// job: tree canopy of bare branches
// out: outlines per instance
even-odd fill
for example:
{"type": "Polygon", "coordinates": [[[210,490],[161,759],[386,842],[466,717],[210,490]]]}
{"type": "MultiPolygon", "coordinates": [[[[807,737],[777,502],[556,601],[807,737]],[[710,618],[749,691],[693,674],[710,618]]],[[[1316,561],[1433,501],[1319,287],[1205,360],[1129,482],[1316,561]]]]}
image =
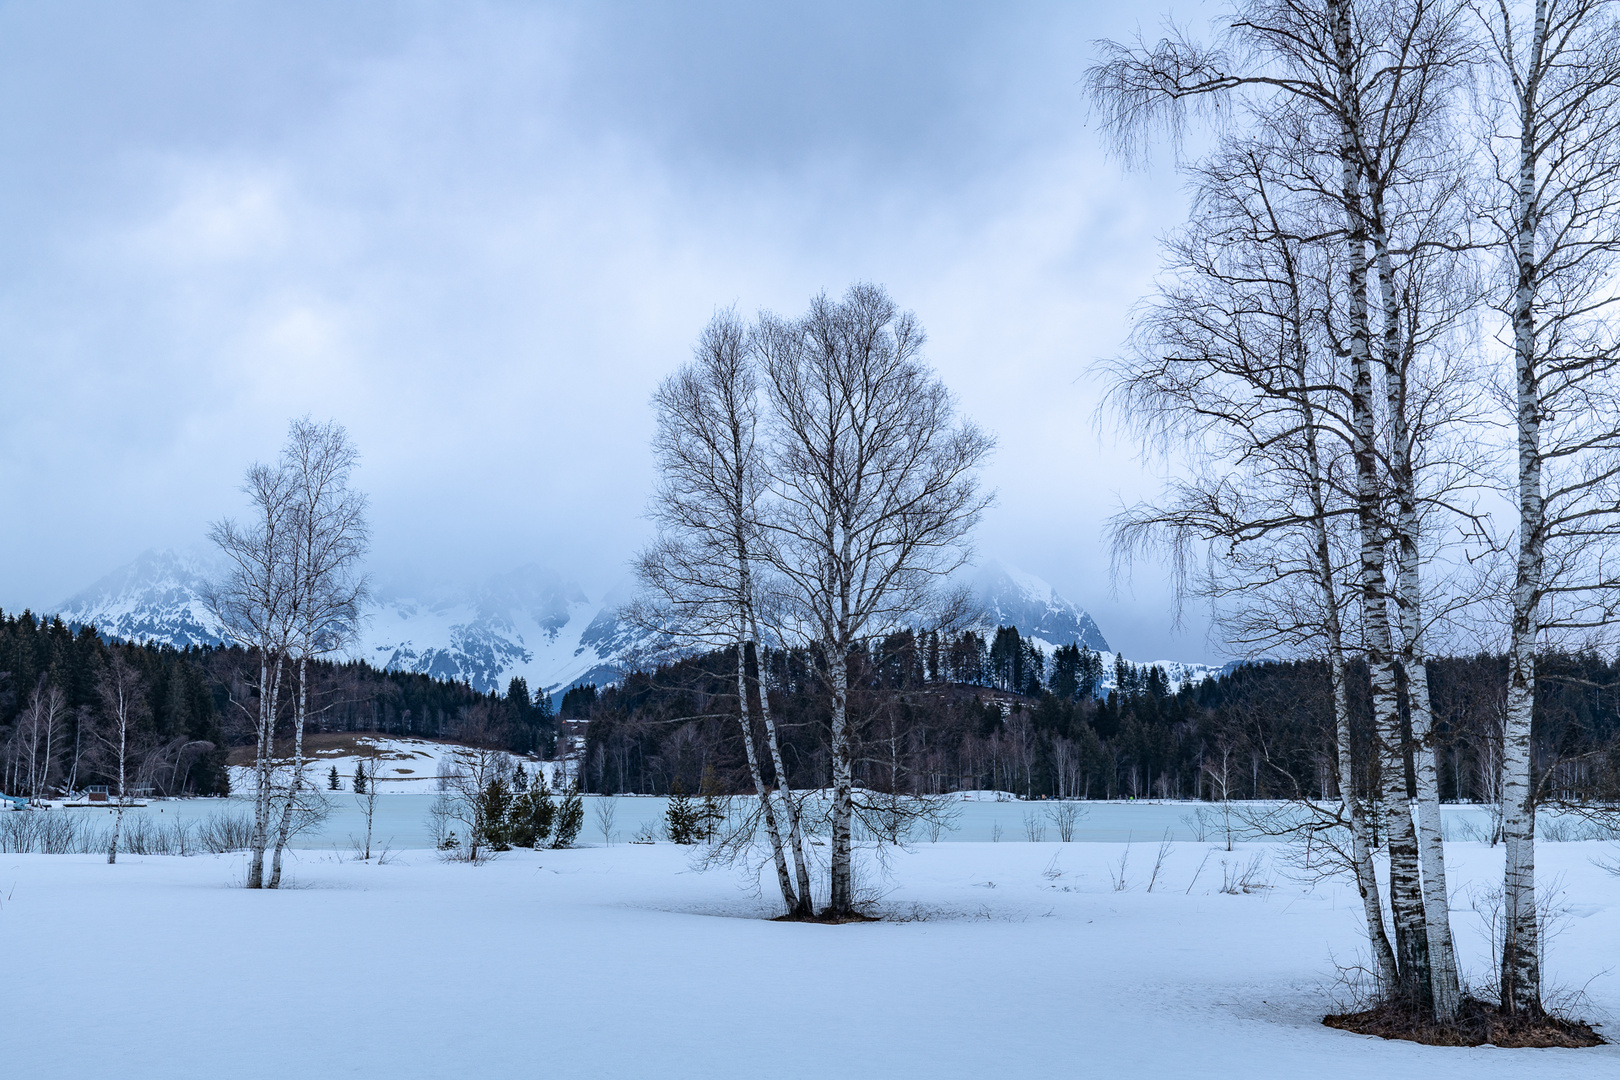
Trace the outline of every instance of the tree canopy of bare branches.
{"type": "Polygon", "coordinates": [[[216,524],[209,535],[227,559],[227,574],[211,585],[204,599],[230,639],[258,657],[259,678],[256,688],[255,814],[248,884],[253,889],[266,885],[264,866],[274,813],[273,753],[274,731],[286,662],[297,659],[300,683],[295,730],[295,757],[279,821],[270,888],[279,884],[280,856],[306,788],[302,781],[302,733],[307,705],[303,676],[307,659],[332,653],[352,638],[366,595],[365,580],[356,567],[368,543],[364,496],[348,487],[357,454],[340,424],[316,424],[305,418],[291,423],[287,443],[275,465],[255,464],[248,469],[243,489],[251,504],[251,517],[241,524],[227,518],[216,524]]]}
{"type": "MultiPolygon", "coordinates": [[[[760,757],[755,754],[751,702],[758,703],[776,785],[787,775],[770,715],[769,691],[751,672],[765,672],[762,621],[776,643],[800,642],[817,650],[830,690],[830,917],[852,913],[852,827],[860,794],[855,790],[849,712],[849,656],[860,643],[951,611],[940,583],[970,557],[969,534],[989,500],[978,485],[977,470],[993,444],[989,436],[956,415],[954,400],[922,360],[923,329],[878,286],[857,283],[838,300],[822,294],[797,320],[766,314],[747,328],[729,311],[716,317],[703,334],[693,362],[664,384],[656,397],[661,484],[653,506],[661,537],[642,557],[639,569],[655,600],[643,609],[643,621],[694,642],[734,644],[739,706],[750,765],[785,900],[793,910],[808,913],[810,882],[799,836],[798,804],[788,791],[781,800],[797,879],[790,877],[760,757]]],[[[892,816],[893,806],[873,804],[872,814],[892,816]]]]}

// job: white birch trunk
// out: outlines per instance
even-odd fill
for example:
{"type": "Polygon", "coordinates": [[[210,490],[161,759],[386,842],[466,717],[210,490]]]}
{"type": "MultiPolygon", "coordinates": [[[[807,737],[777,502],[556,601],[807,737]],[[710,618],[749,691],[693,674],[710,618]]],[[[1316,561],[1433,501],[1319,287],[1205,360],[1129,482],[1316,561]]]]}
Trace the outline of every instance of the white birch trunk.
{"type": "MultiPolygon", "coordinates": [[[[1304,312],[1297,302],[1292,312],[1297,384],[1295,389],[1305,440],[1307,480],[1312,518],[1314,567],[1322,597],[1333,714],[1341,815],[1350,834],[1352,867],[1361,901],[1380,994],[1393,994],[1398,982],[1397,966],[1384,921],[1380,891],[1364,809],[1355,785],[1351,715],[1347,689],[1347,667],[1340,610],[1340,599],[1328,529],[1328,505],[1318,440],[1319,420],[1311,398],[1307,346],[1303,326],[1304,312]]],[[[1228,796],[1227,751],[1224,747],[1220,778],[1223,801],[1228,796]]]]}
{"type": "Polygon", "coordinates": [[[290,838],[291,826],[304,780],[304,764],[302,756],[302,746],[307,704],[307,658],[300,656],[298,666],[298,695],[295,710],[293,770],[286,799],[283,808],[272,859],[272,867],[268,887],[274,889],[280,886],[283,852],[290,838]]]}
{"type": "MultiPolygon", "coordinates": [[[[1397,967],[1383,918],[1380,891],[1362,804],[1354,786],[1353,743],[1346,679],[1347,666],[1331,550],[1326,526],[1326,507],[1313,418],[1305,398],[1308,479],[1310,484],[1314,519],[1316,570],[1322,591],[1327,632],[1328,662],[1333,703],[1341,812],[1350,834],[1352,864],[1362,904],[1380,992],[1392,994],[1398,982],[1397,967]]],[[[1222,799],[1226,799],[1226,769],[1222,766],[1222,799]]]]}
{"type": "Polygon", "coordinates": [[[1408,807],[1403,754],[1404,741],[1398,707],[1389,622],[1373,410],[1373,392],[1370,351],[1371,340],[1367,283],[1367,231],[1359,166],[1357,93],[1349,4],[1343,0],[1330,0],[1329,8],[1339,80],[1341,185],[1346,223],[1350,349],[1354,381],[1352,398],[1357,484],[1358,523],[1361,536],[1360,571],[1366,657],[1371,678],[1374,725],[1384,752],[1381,773],[1386,815],[1386,829],[1398,980],[1402,993],[1426,1004],[1429,997],[1422,901],[1416,837],[1408,807]]]}
{"type": "Polygon", "coordinates": [[[797,914],[808,915],[814,911],[809,864],[805,850],[800,809],[793,796],[787,777],[787,772],[769,702],[764,652],[762,647],[757,619],[750,607],[750,627],[755,647],[761,706],[761,716],[778,789],[788,824],[789,841],[795,864],[795,873],[800,906],[797,914]]]}
{"type": "Polygon", "coordinates": [[[1535,889],[1535,806],[1531,744],[1541,592],[1543,584],[1545,527],[1540,434],[1542,406],[1539,396],[1534,315],[1538,210],[1536,184],[1536,78],[1541,69],[1547,31],[1546,0],[1537,0],[1527,87],[1523,89],[1516,224],[1517,280],[1512,309],[1517,397],[1518,494],[1519,498],[1518,553],[1512,599],[1506,717],[1503,735],[1502,828],[1505,851],[1503,952],[1500,963],[1501,1007],[1507,1013],[1541,1013],[1538,925],[1535,889]]]}
{"type": "Polygon", "coordinates": [[[765,783],[759,761],[751,722],[746,667],[746,637],[740,634],[736,643],[737,665],[737,689],[739,697],[739,715],[747,763],[760,804],[784,902],[789,912],[798,911],[799,903],[787,863],[783,842],[769,790],[765,783]]]}
{"type": "Polygon", "coordinates": [[[1388,240],[1383,225],[1383,205],[1376,208],[1379,225],[1372,236],[1383,306],[1385,375],[1390,429],[1390,461],[1397,511],[1396,547],[1397,569],[1397,602],[1403,642],[1399,660],[1406,673],[1416,795],[1407,812],[1415,813],[1427,954],[1433,1009],[1436,1018],[1447,1022],[1457,1016],[1461,992],[1449,919],[1449,904],[1433,742],[1433,725],[1422,639],[1422,594],[1418,537],[1420,532],[1410,419],[1407,410],[1405,375],[1400,336],[1401,316],[1388,240]]]}
{"type": "Polygon", "coordinates": [[[852,878],[853,863],[852,842],[853,793],[851,740],[847,720],[848,686],[847,655],[843,644],[830,642],[824,648],[832,684],[831,753],[833,795],[831,818],[830,893],[828,913],[836,918],[853,913],[852,878]]]}
{"type": "Polygon", "coordinates": [[[115,820],[109,847],[108,863],[115,865],[121,837],[121,827],[126,801],[126,773],[127,751],[128,707],[124,689],[121,685],[118,690],[119,699],[118,734],[118,799],[115,815],[115,820]]]}
{"type": "Polygon", "coordinates": [[[255,813],[248,881],[248,888],[262,888],[264,884],[264,866],[271,817],[271,761],[273,753],[273,738],[281,665],[279,656],[271,657],[261,649],[261,667],[257,748],[255,774],[256,782],[255,813]]]}

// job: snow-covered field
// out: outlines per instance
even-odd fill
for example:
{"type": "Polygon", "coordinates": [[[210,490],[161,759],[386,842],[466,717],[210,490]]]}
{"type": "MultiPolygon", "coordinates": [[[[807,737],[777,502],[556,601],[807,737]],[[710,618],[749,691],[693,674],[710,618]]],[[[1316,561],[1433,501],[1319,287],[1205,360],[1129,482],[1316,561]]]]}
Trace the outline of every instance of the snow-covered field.
{"type": "MultiPolygon", "coordinates": [[[[243,890],[241,857],[123,857],[113,868],[95,856],[0,856],[1,1057],[9,1075],[117,1075],[123,1077],[919,1077],[1284,1077],[1341,1074],[1396,1078],[1620,1077],[1620,1047],[1572,1051],[1427,1048],[1327,1030],[1317,1021],[1333,1004],[1334,964],[1357,957],[1357,906],[1349,886],[1292,881],[1270,847],[1176,843],[1148,892],[1158,844],[1132,846],[1116,891],[1124,844],[948,843],[895,854],[887,877],[868,867],[864,881],[889,921],[837,927],[774,923],[753,882],[734,870],[695,870],[691,851],[662,843],[509,854],[487,865],[446,864],[421,851],[377,867],[305,850],[290,869],[294,887],[275,893],[243,890]],[[1258,857],[1255,891],[1224,894],[1220,885],[1258,857]]],[[[1587,991],[1581,1014],[1602,1023],[1619,1009],[1620,882],[1593,864],[1612,844],[1542,844],[1541,870],[1560,912],[1548,962],[1551,982],[1587,991]]],[[[1500,848],[1448,844],[1461,952],[1477,976],[1487,961],[1482,919],[1468,908],[1500,875],[1500,848]]]]}
{"type": "MultiPolygon", "coordinates": [[[[459,745],[445,741],[374,735],[340,736],[340,745],[328,747],[318,745],[326,736],[312,737],[306,776],[308,782],[323,790],[327,789],[331,769],[336,768],[340,779],[340,792],[351,792],[356,765],[376,759],[379,793],[392,795],[401,794],[431,795],[437,792],[441,765],[450,765],[459,745]]],[[[230,779],[234,792],[253,791],[254,768],[250,765],[230,765],[230,779]]],[[[542,768],[550,779],[557,767],[553,762],[527,762],[528,769],[542,768]]]]}

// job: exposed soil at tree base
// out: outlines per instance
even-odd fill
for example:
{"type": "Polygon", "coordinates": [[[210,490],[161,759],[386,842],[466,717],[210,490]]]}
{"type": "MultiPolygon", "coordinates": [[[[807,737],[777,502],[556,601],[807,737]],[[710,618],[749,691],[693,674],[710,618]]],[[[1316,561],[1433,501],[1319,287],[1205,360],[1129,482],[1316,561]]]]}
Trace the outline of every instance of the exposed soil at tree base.
{"type": "Polygon", "coordinates": [[[1494,1004],[1470,997],[1463,1002],[1456,1020],[1442,1024],[1403,1003],[1388,1003],[1363,1011],[1325,1016],[1324,1025],[1361,1034],[1438,1046],[1476,1046],[1491,1045],[1502,1048],[1578,1048],[1602,1045],[1608,1042],[1588,1024],[1544,1014],[1533,1016],[1504,1014],[1494,1004]]]}
{"type": "Polygon", "coordinates": [[[855,912],[850,912],[840,915],[824,912],[809,915],[790,913],[774,917],[771,921],[795,923],[808,923],[828,925],[841,925],[845,924],[879,922],[880,918],[855,912]]]}

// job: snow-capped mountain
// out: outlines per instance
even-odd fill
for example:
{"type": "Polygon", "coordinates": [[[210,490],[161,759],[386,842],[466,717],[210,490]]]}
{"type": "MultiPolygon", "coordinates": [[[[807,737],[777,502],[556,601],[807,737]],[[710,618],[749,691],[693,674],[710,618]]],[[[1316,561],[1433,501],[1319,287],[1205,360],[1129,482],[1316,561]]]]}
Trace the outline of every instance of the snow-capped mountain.
{"type": "Polygon", "coordinates": [[[214,568],[200,557],[166,550],[145,552],[130,563],[110,573],[59,605],[56,611],[66,623],[94,624],[101,634],[135,641],[154,640],[181,647],[220,643],[219,627],[201,599],[203,587],[214,568]]]}
{"type": "MultiPolygon", "coordinates": [[[[465,681],[480,691],[504,690],[511,676],[523,675],[531,688],[561,689],[579,682],[611,682],[621,674],[620,658],[634,652],[635,635],[617,619],[618,597],[591,599],[578,585],[533,564],[490,578],[472,587],[413,594],[382,587],[350,655],[379,667],[465,681]]],[[[201,599],[205,581],[217,569],[201,557],[169,551],[148,551],[64,602],[57,609],[66,622],[95,625],[104,635],[138,641],[153,640],[179,646],[221,643],[224,633],[201,599]]]]}
{"type": "MultiPolygon", "coordinates": [[[[621,590],[593,596],[572,581],[544,567],[529,565],[489,578],[473,586],[426,591],[381,587],[351,656],[379,667],[465,681],[479,691],[503,691],[512,676],[523,675],[532,690],[558,691],[578,683],[612,683],[647,650],[646,634],[617,615],[630,594],[621,590]]],[[[206,579],[218,569],[202,556],[151,550],[62,603],[58,610],[65,621],[95,625],[103,634],[138,641],[152,639],[180,646],[219,643],[223,633],[200,598],[206,579]]],[[[1114,684],[1114,655],[1094,620],[1084,609],[1058,595],[1046,581],[993,561],[976,571],[968,582],[980,604],[983,630],[1011,624],[1049,653],[1061,646],[1077,642],[1103,655],[1105,692],[1114,684]]],[[[1200,679],[1219,670],[1206,665],[1161,662],[1174,686],[1185,678],[1200,679]]]]}
{"type": "Polygon", "coordinates": [[[478,690],[504,690],[511,677],[522,675],[532,689],[563,689],[577,683],[615,681],[622,674],[624,658],[633,654],[640,637],[616,617],[621,602],[614,596],[591,598],[577,584],[532,564],[490,579],[470,590],[441,592],[426,599],[382,592],[365,625],[356,655],[377,666],[465,681],[478,690]]]}
{"type": "Polygon", "coordinates": [[[1058,595],[1050,584],[1035,576],[990,560],[977,570],[971,581],[972,590],[982,606],[981,626],[991,630],[1000,626],[1016,626],[1022,637],[1033,639],[1049,653],[1057,647],[1077,643],[1099,652],[1109,652],[1109,645],[1092,617],[1082,608],[1058,595]]]}

